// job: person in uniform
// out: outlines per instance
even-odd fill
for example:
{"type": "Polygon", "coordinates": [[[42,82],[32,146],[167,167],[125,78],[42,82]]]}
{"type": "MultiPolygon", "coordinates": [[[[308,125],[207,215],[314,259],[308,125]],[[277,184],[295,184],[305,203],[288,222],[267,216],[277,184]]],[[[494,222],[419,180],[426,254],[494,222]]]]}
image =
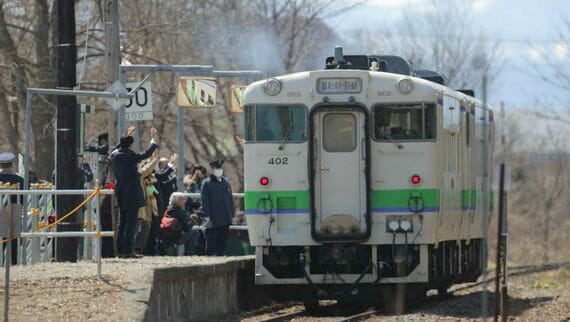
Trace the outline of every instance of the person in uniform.
{"type": "Polygon", "coordinates": [[[118,256],[124,258],[135,258],[139,257],[134,252],[133,245],[137,227],[139,209],[146,205],[145,196],[140,181],[140,174],[138,170],[138,164],[142,161],[151,157],[154,152],[158,147],[158,133],[156,129],[152,127],[151,132],[151,141],[149,147],[141,154],[133,152],[134,138],[131,136],[121,137],[119,146],[111,154],[112,165],[116,180],[115,192],[117,196],[120,214],[117,242],[118,256]]]}
{"type": "Polygon", "coordinates": [[[223,160],[216,160],[210,163],[212,169],[212,174],[203,182],[201,192],[202,210],[206,217],[210,217],[206,227],[206,255],[213,255],[222,256],[225,250],[227,235],[234,213],[234,205],[231,187],[227,179],[223,177],[223,160]]]}
{"type": "MultiPolygon", "coordinates": [[[[0,154],[0,182],[4,184],[8,183],[11,184],[18,184],[19,189],[24,189],[24,179],[16,173],[13,167],[14,162],[16,158],[14,154],[9,152],[5,152],[0,154]]],[[[12,242],[12,251],[11,255],[13,265],[17,265],[18,253],[17,248],[18,242],[15,238],[12,242]]],[[[11,203],[17,203],[18,201],[17,196],[11,196],[11,203]]]]}

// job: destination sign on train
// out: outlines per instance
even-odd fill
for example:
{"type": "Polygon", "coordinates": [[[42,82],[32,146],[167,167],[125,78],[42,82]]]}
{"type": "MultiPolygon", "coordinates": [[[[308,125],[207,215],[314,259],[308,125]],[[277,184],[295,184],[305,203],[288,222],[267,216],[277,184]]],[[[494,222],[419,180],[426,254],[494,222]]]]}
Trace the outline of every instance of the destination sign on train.
{"type": "Polygon", "coordinates": [[[360,78],[318,78],[317,81],[317,91],[321,94],[345,94],[360,93],[362,90],[362,82],[360,78]]]}

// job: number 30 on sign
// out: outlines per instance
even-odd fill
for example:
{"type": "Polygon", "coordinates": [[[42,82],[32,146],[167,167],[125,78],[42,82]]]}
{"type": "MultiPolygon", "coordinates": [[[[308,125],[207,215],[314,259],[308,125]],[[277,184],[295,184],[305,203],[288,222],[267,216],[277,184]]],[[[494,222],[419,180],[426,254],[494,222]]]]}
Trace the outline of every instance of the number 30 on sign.
{"type": "MultiPolygon", "coordinates": [[[[140,87],[129,101],[125,106],[125,119],[128,121],[134,121],[151,120],[153,119],[152,100],[152,88],[151,84],[148,80],[140,87]]],[[[139,84],[136,82],[129,82],[125,84],[129,92],[139,84]]]]}

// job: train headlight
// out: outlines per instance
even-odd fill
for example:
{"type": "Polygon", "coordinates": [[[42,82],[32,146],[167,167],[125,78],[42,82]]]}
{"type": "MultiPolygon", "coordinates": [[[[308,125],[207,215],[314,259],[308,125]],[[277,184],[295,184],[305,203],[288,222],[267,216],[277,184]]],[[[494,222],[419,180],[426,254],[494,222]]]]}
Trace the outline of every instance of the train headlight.
{"type": "Polygon", "coordinates": [[[408,94],[412,92],[414,88],[414,84],[412,80],[409,78],[403,78],[398,82],[397,86],[396,86],[399,92],[403,94],[408,94]]]}
{"type": "Polygon", "coordinates": [[[401,230],[405,231],[403,232],[408,232],[411,228],[412,225],[411,224],[407,219],[402,219],[399,225],[401,230]]]}
{"type": "Polygon", "coordinates": [[[282,86],[280,81],[274,78],[270,78],[268,79],[267,79],[264,85],[264,90],[267,95],[274,96],[280,93],[281,89],[282,86]]]}
{"type": "Polygon", "coordinates": [[[393,220],[389,222],[388,226],[390,230],[394,232],[398,230],[400,227],[400,226],[397,220],[393,220]]]}

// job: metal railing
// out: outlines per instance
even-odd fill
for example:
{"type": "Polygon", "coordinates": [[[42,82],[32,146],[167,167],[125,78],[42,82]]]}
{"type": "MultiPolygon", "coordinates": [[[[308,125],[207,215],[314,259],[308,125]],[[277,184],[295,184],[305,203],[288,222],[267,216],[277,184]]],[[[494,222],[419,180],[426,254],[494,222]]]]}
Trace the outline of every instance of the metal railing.
{"type": "MultiPolygon", "coordinates": [[[[101,238],[114,236],[114,231],[101,231],[100,204],[100,195],[112,195],[114,190],[102,190],[97,188],[93,190],[64,190],[42,189],[20,190],[8,190],[0,188],[0,211],[7,209],[13,195],[23,204],[21,216],[22,222],[22,233],[17,232],[13,235],[19,236],[17,249],[18,257],[18,263],[24,265],[51,261],[53,257],[54,242],[55,238],[83,237],[83,246],[80,259],[86,260],[95,259],[97,263],[97,276],[101,278],[101,262],[102,242],[101,238]],[[55,220],[55,208],[53,203],[56,196],[62,195],[82,195],[88,197],[66,216],[83,216],[83,229],[79,231],[59,232],[54,230],[61,219],[55,220]]],[[[7,258],[3,246],[1,266],[11,259],[7,258]]],[[[7,240],[1,244],[6,246],[7,240]]]]}
{"type": "MultiPolygon", "coordinates": [[[[82,230],[61,232],[55,231],[56,226],[45,229],[56,218],[55,197],[63,195],[78,195],[89,196],[97,190],[55,190],[50,186],[43,186],[33,185],[31,190],[9,190],[0,188],[0,211],[6,208],[11,198],[15,196],[23,202],[21,218],[22,222],[22,229],[18,239],[18,247],[12,251],[17,252],[18,263],[25,265],[51,261],[54,256],[55,238],[63,238],[74,237],[82,238],[79,259],[84,260],[91,260],[95,259],[98,263],[98,277],[101,273],[101,237],[114,237],[114,231],[101,231],[100,204],[99,195],[112,195],[114,190],[100,190],[83,206],[73,215],[82,217],[82,230]]],[[[2,243],[2,258],[0,266],[4,266],[7,260],[6,255],[6,243],[2,243]]],[[[230,230],[247,230],[247,225],[231,225],[230,230]]],[[[184,197],[201,198],[200,193],[183,193],[184,197]]],[[[244,198],[244,193],[233,193],[233,198],[240,199],[244,198]]],[[[200,230],[206,227],[197,226],[192,229],[200,230]]]]}
{"type": "MultiPolygon", "coordinates": [[[[202,194],[198,193],[182,193],[184,197],[196,198],[200,199],[202,194]]],[[[232,225],[228,228],[231,230],[247,230],[247,226],[245,225],[232,225]]],[[[243,199],[245,195],[244,193],[233,193],[232,195],[234,199],[243,199]]],[[[194,225],[193,230],[198,230],[205,229],[205,227],[199,226],[195,226],[194,225]]]]}

